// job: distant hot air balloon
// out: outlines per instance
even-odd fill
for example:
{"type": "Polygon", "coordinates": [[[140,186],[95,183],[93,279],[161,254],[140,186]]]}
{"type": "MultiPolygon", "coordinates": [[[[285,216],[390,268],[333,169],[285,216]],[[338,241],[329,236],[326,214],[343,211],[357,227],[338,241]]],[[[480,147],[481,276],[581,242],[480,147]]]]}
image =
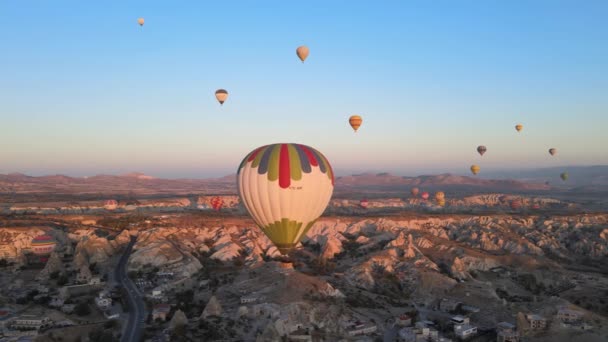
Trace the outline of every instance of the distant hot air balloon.
{"type": "Polygon", "coordinates": [[[218,89],[215,93],[216,98],[221,105],[227,100],[228,96],[228,92],[224,89],[218,89]]]}
{"type": "Polygon", "coordinates": [[[470,168],[471,172],[475,175],[477,175],[479,173],[480,169],[481,168],[477,165],[472,165],[470,168]]]}
{"type": "Polygon", "coordinates": [[[444,200],[445,198],[445,193],[441,191],[439,191],[435,193],[435,198],[437,201],[444,200]]]}
{"type": "Polygon", "coordinates": [[[368,208],[369,204],[369,203],[367,199],[362,199],[360,202],[360,206],[363,208],[368,208]]]}
{"type": "Polygon", "coordinates": [[[255,222],[274,244],[282,254],[286,254],[293,249],[323,212],[329,203],[334,187],[334,175],[331,166],[326,158],[318,151],[313,148],[299,144],[282,143],[263,146],[252,151],[242,160],[237,173],[237,182],[239,195],[245,207],[255,222]]]}
{"type": "Polygon", "coordinates": [[[105,202],[104,207],[107,210],[115,210],[117,208],[118,204],[119,203],[115,200],[109,200],[105,202]]]}
{"type": "Polygon", "coordinates": [[[564,172],[560,174],[560,178],[564,181],[568,180],[569,176],[570,175],[566,172],[564,172]]]}
{"type": "Polygon", "coordinates": [[[519,132],[523,129],[523,125],[521,124],[517,124],[515,127],[515,129],[519,132]]]}
{"type": "Polygon", "coordinates": [[[421,194],[421,198],[426,201],[426,199],[427,201],[429,197],[429,193],[428,192],[424,192],[421,194]]]}
{"type": "Polygon", "coordinates": [[[138,18],[138,19],[137,21],[140,26],[143,26],[144,24],[144,18],[138,18]]]}
{"type": "Polygon", "coordinates": [[[349,118],[349,123],[356,133],[362,123],[362,117],[358,115],[354,115],[349,118]]]}
{"type": "Polygon", "coordinates": [[[417,196],[419,192],[419,188],[415,187],[411,189],[411,193],[413,197],[416,197],[417,196]]]}
{"type": "Polygon", "coordinates": [[[210,203],[213,209],[219,212],[223,205],[223,201],[221,197],[217,196],[211,199],[210,203]]]}
{"type": "Polygon", "coordinates": [[[440,199],[442,200],[437,200],[437,204],[442,207],[444,207],[446,203],[445,199],[440,199]]]}
{"type": "Polygon", "coordinates": [[[510,206],[512,210],[516,210],[520,208],[522,205],[521,201],[519,200],[513,200],[510,202],[510,206]]]}
{"type": "Polygon", "coordinates": [[[550,148],[549,151],[550,155],[554,156],[557,152],[558,151],[554,148],[550,148]]]}
{"type": "Polygon", "coordinates": [[[532,209],[538,210],[539,208],[540,210],[540,205],[537,203],[536,203],[532,205],[532,209]]]}
{"type": "Polygon", "coordinates": [[[481,145],[477,147],[477,150],[480,155],[483,156],[487,150],[487,148],[485,146],[481,145]]]}
{"type": "Polygon", "coordinates": [[[53,252],[56,246],[56,242],[55,242],[54,238],[48,235],[39,235],[34,238],[31,242],[31,249],[34,255],[47,255],[53,252]]]}
{"type": "Polygon", "coordinates": [[[300,46],[296,49],[296,53],[300,60],[301,60],[303,64],[309,54],[309,48],[306,46],[300,46]]]}

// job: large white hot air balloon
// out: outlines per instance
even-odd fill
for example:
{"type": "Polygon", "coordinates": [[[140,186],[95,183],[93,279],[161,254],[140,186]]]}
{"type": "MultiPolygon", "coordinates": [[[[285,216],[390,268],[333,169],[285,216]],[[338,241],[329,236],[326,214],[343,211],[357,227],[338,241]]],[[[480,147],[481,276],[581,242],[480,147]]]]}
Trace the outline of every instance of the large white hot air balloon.
{"type": "Polygon", "coordinates": [[[276,246],[282,254],[286,254],[294,248],[326,208],[332,196],[334,185],[334,177],[332,169],[328,161],[319,151],[305,145],[289,143],[262,146],[249,153],[243,160],[237,172],[237,184],[240,197],[249,214],[260,228],[276,246]]]}

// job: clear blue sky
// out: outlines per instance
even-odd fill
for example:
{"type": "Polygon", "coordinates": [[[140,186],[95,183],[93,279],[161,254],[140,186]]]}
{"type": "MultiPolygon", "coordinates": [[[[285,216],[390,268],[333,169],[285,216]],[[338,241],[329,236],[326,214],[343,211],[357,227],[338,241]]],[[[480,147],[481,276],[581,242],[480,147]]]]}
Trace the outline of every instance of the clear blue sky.
{"type": "Polygon", "coordinates": [[[467,173],[471,163],[480,164],[482,171],[516,167],[529,168],[568,165],[608,164],[608,1],[153,1],[4,1],[0,1],[0,173],[23,172],[34,175],[54,173],[85,175],[139,171],[162,177],[208,177],[233,173],[244,155],[259,145],[276,142],[300,142],[317,148],[329,158],[338,174],[365,171],[388,171],[405,175],[435,172],[467,173]],[[356,135],[346,123],[351,114],[361,114],[365,121],[356,135]],[[295,56],[296,46],[307,44],[312,52],[304,65],[295,56]],[[214,99],[215,89],[226,88],[231,96],[222,108],[214,99]],[[479,143],[489,147],[483,159],[474,151],[479,143]],[[558,156],[551,158],[546,151],[551,147],[559,148],[558,156]],[[515,133],[514,124],[525,124],[523,133],[515,133]],[[147,23],[140,28],[136,18],[144,17],[147,23]]]}

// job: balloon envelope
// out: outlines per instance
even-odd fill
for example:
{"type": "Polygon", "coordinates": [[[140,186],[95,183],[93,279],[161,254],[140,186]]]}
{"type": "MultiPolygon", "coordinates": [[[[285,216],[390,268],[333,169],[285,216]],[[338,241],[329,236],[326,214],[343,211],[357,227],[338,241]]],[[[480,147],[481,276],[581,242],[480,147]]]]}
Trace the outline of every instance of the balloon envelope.
{"type": "Polygon", "coordinates": [[[522,204],[520,200],[512,200],[510,203],[510,205],[511,209],[516,210],[520,208],[522,204]]]}
{"type": "Polygon", "coordinates": [[[34,238],[31,242],[31,249],[34,255],[46,255],[51,253],[54,251],[56,244],[54,238],[48,235],[39,235],[34,238]]]}
{"type": "Polygon", "coordinates": [[[483,156],[487,150],[487,148],[485,146],[481,145],[477,147],[477,150],[479,154],[483,156]]]}
{"type": "Polygon", "coordinates": [[[252,151],[242,160],[237,173],[237,185],[240,198],[250,215],[260,228],[284,255],[294,248],[326,208],[331,198],[334,187],[334,175],[330,164],[324,155],[315,149],[301,144],[283,143],[263,146],[252,151]]]}
{"type": "Polygon", "coordinates": [[[228,92],[224,89],[218,89],[215,93],[216,98],[221,105],[225,102],[228,97],[228,92]]]}
{"type": "Polygon", "coordinates": [[[367,199],[362,199],[360,202],[360,206],[363,208],[368,208],[369,204],[369,203],[367,199]]]}
{"type": "Polygon", "coordinates": [[[569,174],[566,172],[560,174],[560,178],[564,181],[565,181],[569,178],[569,174]]]}
{"type": "Polygon", "coordinates": [[[472,165],[470,168],[471,172],[475,175],[477,175],[479,173],[480,169],[481,168],[477,165],[472,165]]]}
{"type": "Polygon", "coordinates": [[[210,202],[211,205],[214,210],[218,211],[222,208],[223,204],[223,201],[221,197],[217,196],[215,197],[213,197],[210,202]]]}
{"type": "Polygon", "coordinates": [[[144,18],[138,18],[138,24],[141,26],[145,25],[144,24],[144,18]]]}
{"type": "Polygon", "coordinates": [[[441,191],[437,191],[435,195],[435,199],[438,201],[446,199],[445,198],[445,193],[441,191]]]}
{"type": "Polygon", "coordinates": [[[421,194],[421,198],[424,200],[427,200],[429,198],[429,194],[428,192],[424,192],[421,194]]]}
{"type": "Polygon", "coordinates": [[[296,53],[300,60],[303,62],[305,61],[309,54],[309,48],[306,46],[301,46],[296,49],[296,53]]]}
{"type": "Polygon", "coordinates": [[[411,189],[411,193],[413,197],[416,197],[417,196],[419,192],[419,188],[415,187],[411,189]]]}
{"type": "Polygon", "coordinates": [[[358,115],[352,115],[349,119],[349,123],[356,133],[357,129],[358,130],[362,123],[362,117],[358,115]]]}
{"type": "Polygon", "coordinates": [[[515,129],[519,132],[523,129],[523,125],[521,124],[517,124],[515,127],[515,129]]]}
{"type": "Polygon", "coordinates": [[[554,155],[556,154],[557,150],[555,148],[551,148],[550,150],[549,148],[549,154],[553,156],[554,155]]]}

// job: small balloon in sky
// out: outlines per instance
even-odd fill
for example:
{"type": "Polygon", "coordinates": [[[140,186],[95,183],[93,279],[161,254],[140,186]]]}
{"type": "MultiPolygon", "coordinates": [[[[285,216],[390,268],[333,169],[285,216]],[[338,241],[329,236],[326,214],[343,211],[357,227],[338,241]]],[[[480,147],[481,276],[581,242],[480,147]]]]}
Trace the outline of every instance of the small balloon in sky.
{"type": "Polygon", "coordinates": [[[470,168],[471,172],[475,175],[477,175],[479,173],[480,169],[481,168],[477,165],[472,165],[470,168]]]}
{"type": "Polygon", "coordinates": [[[228,96],[228,92],[224,89],[218,89],[215,93],[216,98],[221,105],[227,100],[228,96]]]}
{"type": "Polygon", "coordinates": [[[362,117],[358,115],[352,115],[349,119],[349,123],[352,128],[353,128],[356,133],[362,123],[362,117]]]}
{"type": "Polygon", "coordinates": [[[300,46],[296,49],[296,53],[299,58],[302,62],[303,63],[307,58],[309,54],[309,48],[306,46],[300,46]]]}

